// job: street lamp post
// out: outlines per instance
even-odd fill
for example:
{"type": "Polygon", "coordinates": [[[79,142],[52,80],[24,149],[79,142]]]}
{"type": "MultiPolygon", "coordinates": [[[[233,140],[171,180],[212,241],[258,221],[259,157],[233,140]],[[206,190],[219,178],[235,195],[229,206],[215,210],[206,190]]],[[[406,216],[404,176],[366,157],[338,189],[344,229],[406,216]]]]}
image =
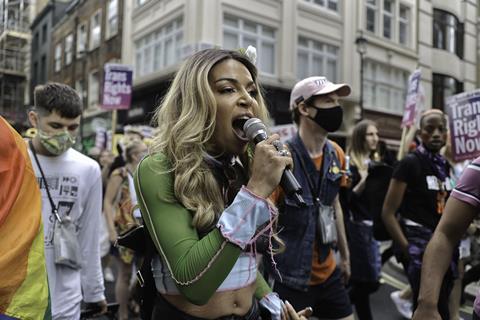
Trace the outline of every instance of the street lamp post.
{"type": "Polygon", "coordinates": [[[365,39],[361,33],[360,36],[356,38],[355,43],[357,46],[357,51],[360,55],[360,120],[364,119],[363,118],[363,112],[364,110],[363,105],[364,77],[364,57],[367,51],[367,47],[368,41],[366,38],[365,39]]]}

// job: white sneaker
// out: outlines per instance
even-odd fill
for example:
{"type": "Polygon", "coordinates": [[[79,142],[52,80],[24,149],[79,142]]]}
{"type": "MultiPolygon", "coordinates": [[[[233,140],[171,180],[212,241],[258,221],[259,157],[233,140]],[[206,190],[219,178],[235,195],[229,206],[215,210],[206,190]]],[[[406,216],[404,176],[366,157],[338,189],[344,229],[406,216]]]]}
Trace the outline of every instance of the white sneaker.
{"type": "Polygon", "coordinates": [[[404,299],[400,297],[401,291],[395,291],[390,294],[390,296],[396,307],[398,311],[403,317],[407,319],[411,319],[413,314],[412,309],[412,302],[409,300],[404,299]]]}
{"type": "Polygon", "coordinates": [[[103,271],[104,271],[104,280],[107,282],[114,282],[115,280],[114,275],[110,267],[105,267],[103,271]]]}

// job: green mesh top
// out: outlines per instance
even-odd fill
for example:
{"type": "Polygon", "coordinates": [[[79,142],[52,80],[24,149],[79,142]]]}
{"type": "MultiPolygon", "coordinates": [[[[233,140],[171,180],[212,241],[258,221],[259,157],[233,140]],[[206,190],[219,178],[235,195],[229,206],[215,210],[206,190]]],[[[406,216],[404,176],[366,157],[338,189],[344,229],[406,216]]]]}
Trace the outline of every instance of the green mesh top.
{"type": "MultiPolygon", "coordinates": [[[[162,154],[157,154],[143,159],[135,173],[135,187],[139,204],[145,224],[155,245],[157,251],[163,258],[180,293],[190,302],[197,305],[205,305],[228,275],[242,252],[241,248],[225,239],[219,230],[215,228],[200,239],[198,231],[192,226],[192,214],[176,198],[174,194],[174,174],[167,171],[172,167],[166,157],[162,154]]],[[[255,297],[259,300],[271,291],[261,274],[257,272],[255,297]]]]}

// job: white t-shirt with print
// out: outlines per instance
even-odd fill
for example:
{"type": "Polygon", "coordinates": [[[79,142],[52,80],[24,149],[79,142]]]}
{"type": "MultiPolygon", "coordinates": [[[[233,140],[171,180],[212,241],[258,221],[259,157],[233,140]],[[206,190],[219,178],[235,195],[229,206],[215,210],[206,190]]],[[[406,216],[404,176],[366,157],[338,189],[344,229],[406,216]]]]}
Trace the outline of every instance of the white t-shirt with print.
{"type": "MultiPolygon", "coordinates": [[[[78,310],[78,305],[82,299],[86,302],[96,302],[104,299],[104,284],[100,259],[99,238],[102,209],[102,185],[100,168],[96,161],[71,148],[59,156],[49,157],[36,154],[45,175],[51,195],[61,217],[69,215],[76,227],[79,246],[82,253],[82,268],[78,270],[55,264],[53,241],[54,217],[52,213],[51,206],[40,171],[30,149],[29,153],[42,194],[42,214],[44,225],[46,264],[47,268],[53,318],[63,318],[72,316],[72,310],[78,310]]],[[[75,318],[80,317],[76,313],[75,318]]]]}

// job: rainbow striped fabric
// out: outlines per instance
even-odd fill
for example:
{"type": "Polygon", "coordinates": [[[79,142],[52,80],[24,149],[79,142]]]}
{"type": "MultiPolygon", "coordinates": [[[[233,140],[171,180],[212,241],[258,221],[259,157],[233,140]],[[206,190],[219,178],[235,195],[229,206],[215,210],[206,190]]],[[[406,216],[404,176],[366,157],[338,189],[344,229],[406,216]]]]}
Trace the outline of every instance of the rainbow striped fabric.
{"type": "Polygon", "coordinates": [[[0,276],[0,320],[9,319],[51,319],[49,294],[45,262],[43,228],[41,212],[41,195],[27,150],[27,145],[20,135],[0,115],[0,276]]]}

